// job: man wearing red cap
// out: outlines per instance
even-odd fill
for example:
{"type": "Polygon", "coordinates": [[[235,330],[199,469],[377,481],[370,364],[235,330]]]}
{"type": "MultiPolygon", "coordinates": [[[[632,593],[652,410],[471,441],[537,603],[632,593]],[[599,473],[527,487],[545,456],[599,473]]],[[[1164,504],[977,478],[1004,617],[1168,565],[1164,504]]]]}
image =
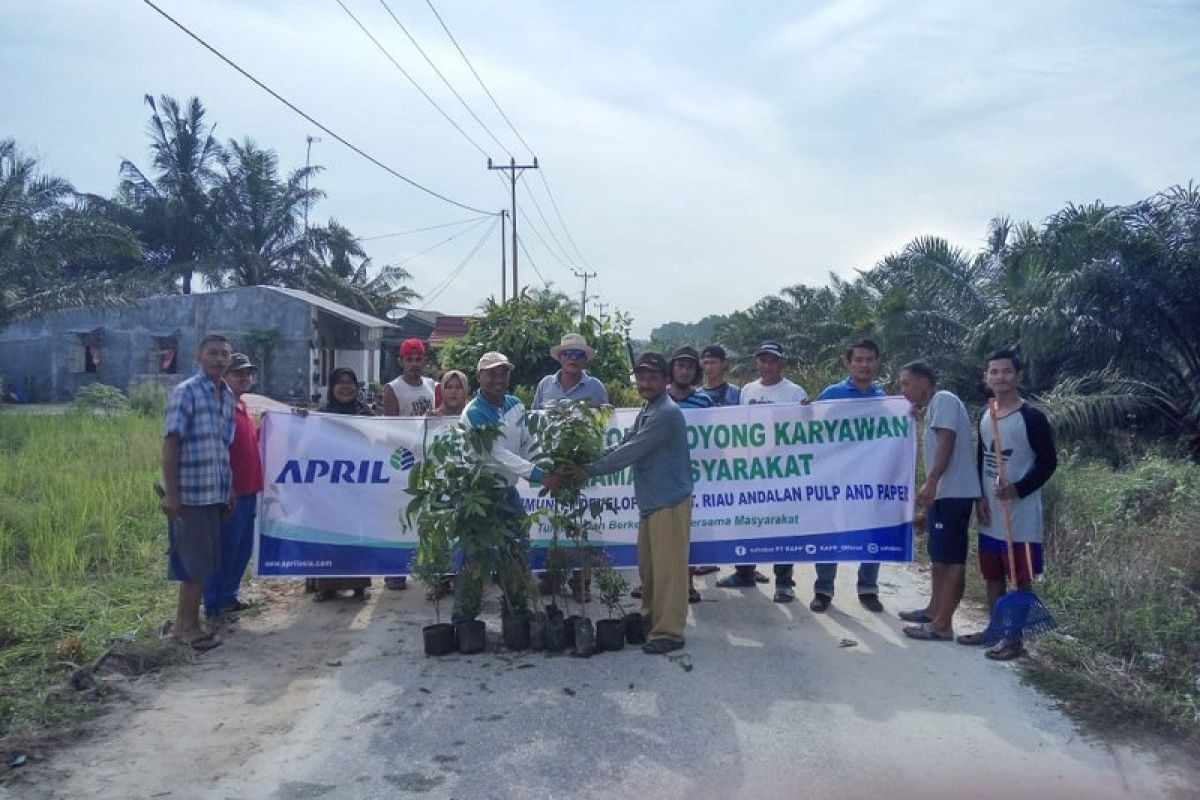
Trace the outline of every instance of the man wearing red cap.
{"type": "MultiPolygon", "coordinates": [[[[403,341],[397,352],[397,360],[403,372],[384,387],[384,416],[423,417],[435,407],[435,385],[433,379],[422,375],[426,357],[425,347],[419,339],[410,338],[403,341]]],[[[399,590],[407,589],[406,576],[393,576],[384,578],[385,588],[399,590]]]]}

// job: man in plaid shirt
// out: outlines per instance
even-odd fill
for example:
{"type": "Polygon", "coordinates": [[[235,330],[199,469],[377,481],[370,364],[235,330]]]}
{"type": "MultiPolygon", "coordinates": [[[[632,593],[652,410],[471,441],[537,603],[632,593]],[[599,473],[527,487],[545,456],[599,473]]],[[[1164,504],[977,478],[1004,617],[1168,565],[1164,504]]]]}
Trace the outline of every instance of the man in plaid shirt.
{"type": "Polygon", "coordinates": [[[191,378],[180,383],[171,394],[165,413],[162,459],[163,491],[161,506],[169,521],[168,577],[181,583],[173,635],[176,640],[203,652],[221,644],[211,633],[205,633],[199,622],[200,603],[205,580],[220,568],[220,531],[223,514],[231,513],[235,503],[228,449],[235,435],[235,396],[223,379],[232,355],[230,343],[222,336],[211,334],[201,340],[198,355],[200,370],[191,378]]]}

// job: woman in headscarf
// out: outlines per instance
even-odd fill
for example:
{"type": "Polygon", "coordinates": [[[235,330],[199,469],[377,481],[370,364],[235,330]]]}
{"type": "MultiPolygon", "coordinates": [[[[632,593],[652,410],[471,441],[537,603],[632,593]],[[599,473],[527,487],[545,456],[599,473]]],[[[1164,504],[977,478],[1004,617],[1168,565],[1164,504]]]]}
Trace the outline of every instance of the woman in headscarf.
{"type": "MultiPolygon", "coordinates": [[[[369,416],[375,416],[374,411],[361,400],[359,394],[359,385],[355,371],[348,368],[337,368],[330,374],[326,403],[319,408],[320,412],[326,413],[369,416]]],[[[359,578],[321,578],[313,579],[314,601],[323,602],[336,596],[339,590],[353,590],[355,599],[363,600],[366,598],[366,589],[371,586],[371,579],[367,577],[359,578]]]]}
{"type": "MultiPolygon", "coordinates": [[[[437,385],[436,395],[440,398],[437,407],[431,410],[427,415],[457,418],[462,414],[468,400],[470,385],[467,376],[459,370],[447,370],[442,376],[437,385]]],[[[444,575],[436,587],[427,587],[426,598],[431,601],[449,595],[453,590],[453,573],[444,575]]]]}

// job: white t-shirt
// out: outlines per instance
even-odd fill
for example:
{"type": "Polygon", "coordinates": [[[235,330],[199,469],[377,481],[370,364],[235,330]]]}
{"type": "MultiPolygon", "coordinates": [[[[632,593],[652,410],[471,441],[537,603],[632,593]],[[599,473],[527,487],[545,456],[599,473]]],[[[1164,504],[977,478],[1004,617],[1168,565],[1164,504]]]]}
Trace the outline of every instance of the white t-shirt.
{"type": "Polygon", "coordinates": [[[435,393],[434,389],[435,383],[431,378],[422,376],[420,386],[413,386],[407,383],[402,374],[388,384],[397,398],[399,409],[399,416],[413,417],[424,416],[434,408],[435,393]]]}
{"type": "Polygon", "coordinates": [[[806,391],[798,385],[785,378],[770,386],[763,385],[760,379],[749,383],[741,388],[741,404],[799,404],[808,398],[806,391]]]}
{"type": "Polygon", "coordinates": [[[936,498],[977,498],[982,495],[972,439],[973,433],[968,413],[960,399],[950,392],[942,390],[935,393],[928,407],[926,429],[923,437],[925,468],[930,469],[936,457],[937,443],[936,429],[947,429],[956,433],[950,459],[937,487],[936,498]]]}

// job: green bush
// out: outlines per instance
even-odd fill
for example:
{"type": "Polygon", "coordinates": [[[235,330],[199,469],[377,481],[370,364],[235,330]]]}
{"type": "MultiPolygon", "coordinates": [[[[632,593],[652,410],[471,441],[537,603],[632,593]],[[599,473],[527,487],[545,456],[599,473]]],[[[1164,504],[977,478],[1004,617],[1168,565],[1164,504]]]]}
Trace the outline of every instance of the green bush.
{"type": "Polygon", "coordinates": [[[130,410],[129,400],[120,389],[103,383],[92,383],[78,389],[73,400],[73,407],[78,410],[85,411],[112,413],[120,413],[130,410]]]}

